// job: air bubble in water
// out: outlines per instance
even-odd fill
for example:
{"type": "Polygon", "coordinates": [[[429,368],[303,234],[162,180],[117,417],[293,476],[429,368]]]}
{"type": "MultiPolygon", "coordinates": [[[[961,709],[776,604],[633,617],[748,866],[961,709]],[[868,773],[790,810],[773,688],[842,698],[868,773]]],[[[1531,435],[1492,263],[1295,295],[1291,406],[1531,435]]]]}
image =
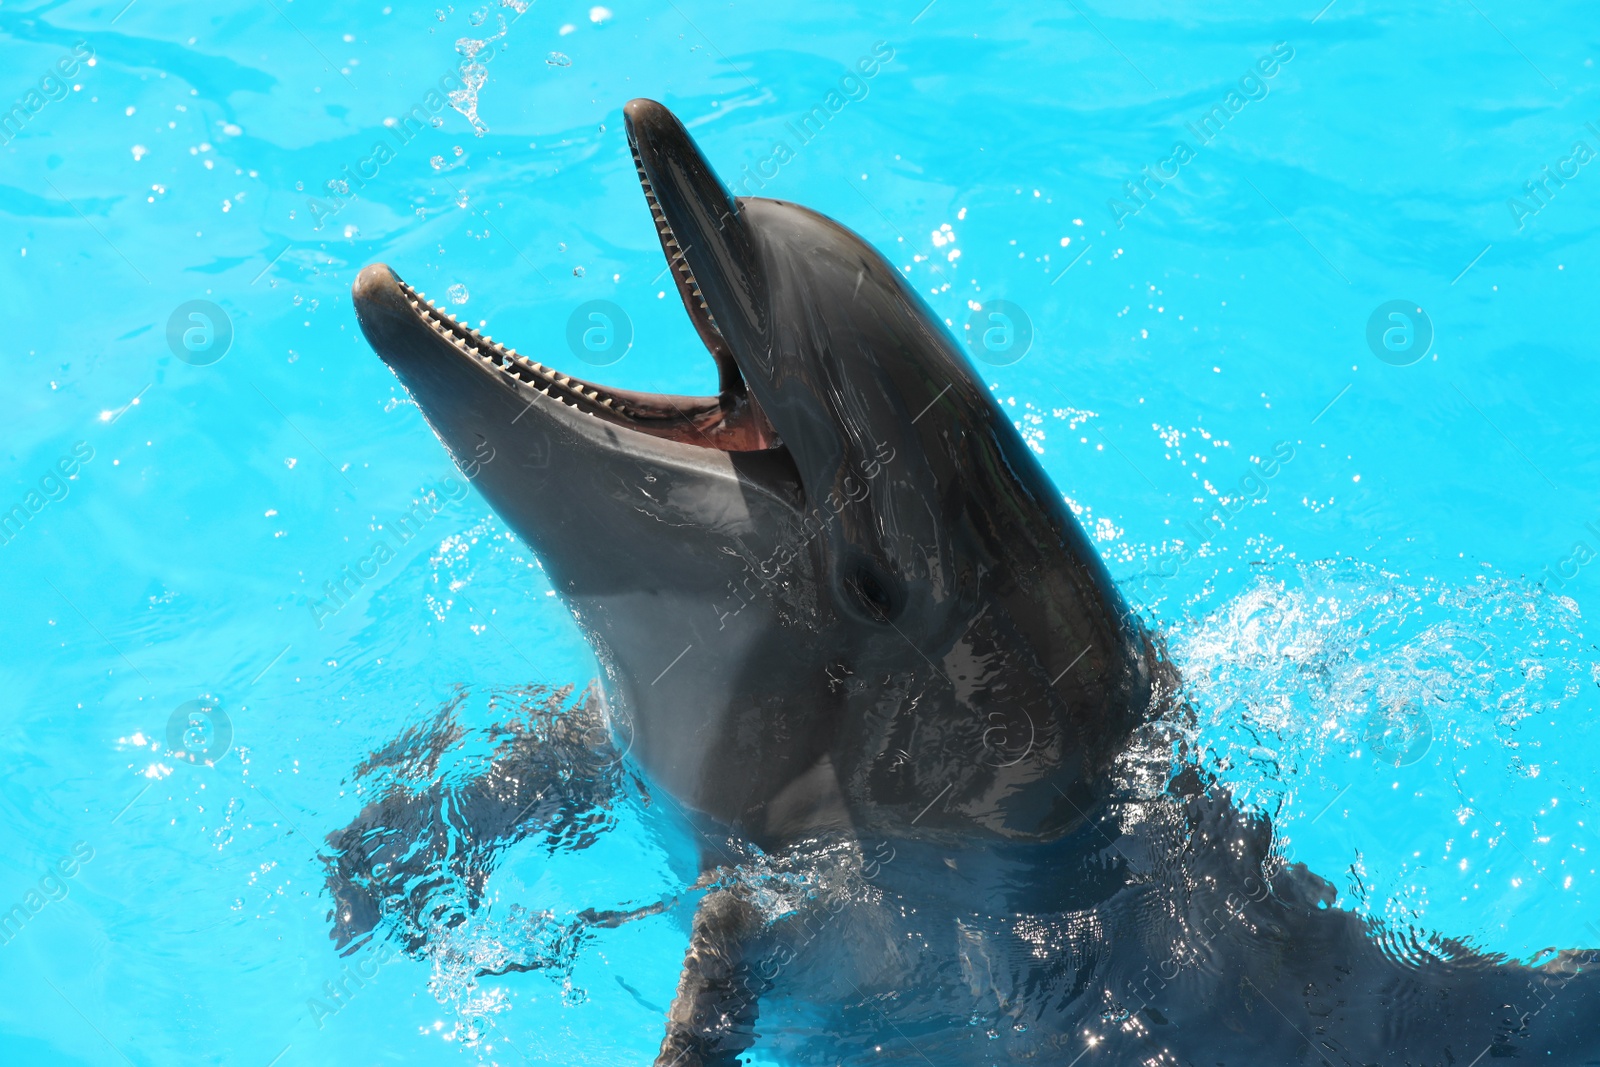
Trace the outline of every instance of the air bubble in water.
{"type": "Polygon", "coordinates": [[[573,276],[582,278],[586,272],[582,266],[576,266],[573,270],[573,276]]]}
{"type": "Polygon", "coordinates": [[[488,13],[488,7],[483,7],[471,13],[468,19],[470,25],[475,26],[481,25],[487,17],[488,13]]]}
{"type": "Polygon", "coordinates": [[[430,158],[430,165],[435,171],[443,169],[444,165],[444,160],[442,156],[438,155],[435,155],[430,158]]]}
{"type": "Polygon", "coordinates": [[[469,298],[469,292],[466,286],[459,283],[450,286],[447,291],[447,295],[451,303],[458,305],[465,304],[469,298]]]}
{"type": "Polygon", "coordinates": [[[547,65],[554,67],[563,67],[570,66],[572,61],[568,56],[560,52],[551,51],[547,56],[546,61],[547,65]]]}

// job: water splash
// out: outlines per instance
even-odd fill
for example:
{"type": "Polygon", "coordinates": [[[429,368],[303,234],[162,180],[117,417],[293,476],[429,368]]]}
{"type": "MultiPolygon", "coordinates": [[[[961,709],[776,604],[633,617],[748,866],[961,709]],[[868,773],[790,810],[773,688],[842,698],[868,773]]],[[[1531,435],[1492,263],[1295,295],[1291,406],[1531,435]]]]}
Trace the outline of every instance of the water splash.
{"type": "Polygon", "coordinates": [[[1192,605],[1190,616],[1167,628],[1169,646],[1197,715],[1192,738],[1201,757],[1246,802],[1275,814],[1300,780],[1332,757],[1367,751],[1394,764],[1392,757],[1447,759],[1449,749],[1496,744],[1510,773],[1528,775],[1531,767],[1518,752],[1520,723],[1556,712],[1600,678],[1600,665],[1588,655],[1575,605],[1532,585],[1487,574],[1462,587],[1427,579],[1413,583],[1369,565],[1345,562],[1278,568],[1226,601],[1210,593],[1192,605]],[[1428,737],[1424,753],[1416,751],[1418,734],[1428,737]]]}
{"type": "Polygon", "coordinates": [[[1571,758],[1590,745],[1600,664],[1575,604],[1538,586],[1485,571],[1464,583],[1405,578],[1369,565],[1341,562],[1271,567],[1230,597],[1209,588],[1192,602],[1186,617],[1166,627],[1172,659],[1182,672],[1186,712],[1167,723],[1181,748],[1223,782],[1239,804],[1272,817],[1277,849],[1339,883],[1337,906],[1355,911],[1401,939],[1426,929],[1451,931],[1480,949],[1528,961],[1544,946],[1590,944],[1583,922],[1593,907],[1595,833],[1589,767],[1571,758]]]}
{"type": "Polygon", "coordinates": [[[484,39],[462,37],[455,42],[456,52],[466,60],[461,66],[460,72],[463,88],[448,93],[450,104],[470,122],[477,136],[482,137],[490,130],[478,115],[479,93],[487,79],[487,68],[478,58],[485,47],[492,47],[494,43],[505,36],[508,28],[503,14],[497,14],[499,28],[498,32],[484,39]]]}

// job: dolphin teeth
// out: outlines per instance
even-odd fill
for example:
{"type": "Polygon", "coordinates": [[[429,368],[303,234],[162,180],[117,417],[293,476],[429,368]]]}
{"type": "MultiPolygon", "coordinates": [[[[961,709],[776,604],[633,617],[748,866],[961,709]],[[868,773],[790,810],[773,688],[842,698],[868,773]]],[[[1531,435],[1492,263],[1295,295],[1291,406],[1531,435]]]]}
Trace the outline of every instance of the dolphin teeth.
{"type": "Polygon", "coordinates": [[[606,394],[603,389],[562,374],[503,345],[497,344],[490,335],[475,330],[454,318],[449,312],[426,300],[425,294],[402,283],[401,287],[409,304],[436,334],[465,354],[476,357],[499,369],[511,379],[528,385],[537,393],[561,402],[592,417],[597,417],[601,409],[632,419],[639,417],[629,406],[606,394]]]}

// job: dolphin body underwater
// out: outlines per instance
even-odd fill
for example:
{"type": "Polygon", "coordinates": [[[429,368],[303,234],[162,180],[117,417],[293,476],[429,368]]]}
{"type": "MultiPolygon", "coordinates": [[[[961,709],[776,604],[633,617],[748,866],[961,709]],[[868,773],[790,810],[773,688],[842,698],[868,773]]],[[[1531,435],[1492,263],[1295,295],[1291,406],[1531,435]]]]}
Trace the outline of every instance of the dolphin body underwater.
{"type": "MultiPolygon", "coordinates": [[[[1059,1065],[1476,1065],[1508,1057],[1572,1067],[1600,1063],[1600,953],[1552,952],[1536,967],[1487,956],[1448,938],[1384,928],[1334,906],[1334,887],[1276,851],[1266,818],[1241,811],[1183,752],[1179,681],[1017,432],[936,318],[880,253],[838,223],[790,202],[730,196],[679,121],[662,104],[636,99],[624,111],[639,178],[685,308],[720,371],[717,397],[651,395],[593,385],[523,357],[447,316],[381,264],[364,268],[353,287],[360,326],[458,462],[493,449],[474,481],[498,515],[531,546],[592,645],[603,673],[595,715],[612,731],[613,756],[590,759],[591,777],[554,774],[556,731],[457,807],[481,837],[514,841],[551,816],[546,792],[575,802],[620,756],[700,837],[703,866],[684,964],[656,1063],[661,1067],[732,1064],[752,1049],[781,1062],[983,1064],[1019,1059],[1059,1065]]],[[[379,856],[353,847],[407,817],[390,803],[331,836],[336,933],[343,943],[380,921],[379,856]]],[[[390,875],[416,856],[385,858],[390,875]]]]}

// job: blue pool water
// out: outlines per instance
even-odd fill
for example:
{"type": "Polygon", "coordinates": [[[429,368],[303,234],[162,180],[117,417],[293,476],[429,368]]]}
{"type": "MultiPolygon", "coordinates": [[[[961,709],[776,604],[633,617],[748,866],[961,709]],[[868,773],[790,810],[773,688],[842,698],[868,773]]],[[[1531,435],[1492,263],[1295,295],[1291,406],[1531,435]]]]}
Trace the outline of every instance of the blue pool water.
{"type": "Polygon", "coordinates": [[[654,1052],[684,950],[681,909],[556,946],[552,934],[581,909],[644,906],[692,880],[693,852],[626,797],[600,819],[590,848],[552,852],[532,838],[501,855],[477,904],[446,879],[438,900],[463,923],[419,956],[377,940],[345,958],[331,941],[323,839],[353,819],[383,772],[356,773],[373,754],[447,705],[462,736],[438,774],[468,774],[508,704],[592,680],[595,664],[531,555],[470,491],[357,329],[347,293],[358,268],[377,260],[526,353],[583,371],[564,340],[575,307],[605,299],[626,313],[634,343],[598,380],[643,389],[709,392],[715,373],[670,288],[621,129],[624,101],[650,95],[675,108],[728,180],[832,214],[881,248],[960,336],[984,301],[1007,300],[1032,324],[1029,350],[983,351],[985,374],[1130,595],[1163,631],[1192,691],[1197,747],[1244,800],[1274,815],[1283,850],[1336,883],[1342,906],[1518,957],[1600,942],[1596,810],[1600,657],[1590,633],[1600,593],[1600,389],[1593,324],[1600,189],[1600,17],[1585,4],[1243,5],[1203,15],[1192,5],[893,3],[411,3],[207,5],[156,0],[0,4],[5,63],[0,275],[10,311],[3,374],[5,531],[0,647],[0,909],[24,908],[0,943],[0,1061],[7,1064],[646,1063],[654,1052]],[[430,495],[439,509],[342,605],[324,594],[403,513],[430,495]],[[508,952],[545,961],[530,973],[472,977],[508,952]]]}

